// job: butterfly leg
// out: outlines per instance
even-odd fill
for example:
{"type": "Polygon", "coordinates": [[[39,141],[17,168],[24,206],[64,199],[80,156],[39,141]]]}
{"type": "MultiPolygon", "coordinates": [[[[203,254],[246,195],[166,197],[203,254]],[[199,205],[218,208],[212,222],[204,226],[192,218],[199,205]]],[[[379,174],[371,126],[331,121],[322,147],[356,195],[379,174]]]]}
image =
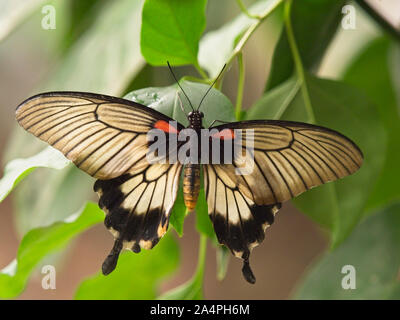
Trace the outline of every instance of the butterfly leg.
{"type": "Polygon", "coordinates": [[[227,121],[219,120],[216,119],[214,120],[213,121],[210,125],[209,127],[211,127],[215,124],[213,123],[219,122],[225,124],[226,123],[230,123],[230,121],[227,121]]]}

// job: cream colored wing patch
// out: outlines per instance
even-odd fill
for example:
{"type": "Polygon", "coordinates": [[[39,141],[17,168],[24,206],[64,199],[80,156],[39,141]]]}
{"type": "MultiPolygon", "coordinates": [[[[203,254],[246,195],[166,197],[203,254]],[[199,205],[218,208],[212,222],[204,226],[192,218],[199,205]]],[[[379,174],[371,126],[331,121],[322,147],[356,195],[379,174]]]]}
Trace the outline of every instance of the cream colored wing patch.
{"type": "Polygon", "coordinates": [[[103,264],[103,273],[108,274],[115,268],[119,254],[122,249],[128,249],[138,253],[142,249],[150,249],[155,246],[167,230],[169,222],[170,213],[177,196],[180,175],[182,166],[178,163],[172,165],[168,164],[154,164],[146,168],[143,172],[134,174],[126,174],[120,177],[109,180],[97,180],[94,187],[100,198],[99,205],[106,213],[105,225],[113,235],[115,239],[115,243],[112,251],[103,264]]]}

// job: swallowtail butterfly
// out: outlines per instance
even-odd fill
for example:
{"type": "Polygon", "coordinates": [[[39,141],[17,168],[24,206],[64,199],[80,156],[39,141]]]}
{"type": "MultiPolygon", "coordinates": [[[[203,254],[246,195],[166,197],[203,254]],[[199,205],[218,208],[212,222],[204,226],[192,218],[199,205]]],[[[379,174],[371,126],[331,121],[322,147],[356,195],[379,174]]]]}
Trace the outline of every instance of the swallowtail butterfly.
{"type": "MultiPolygon", "coordinates": [[[[359,169],[363,160],[362,152],[352,141],[334,130],[306,123],[269,120],[242,121],[214,126],[217,132],[212,138],[223,142],[234,138],[236,128],[245,133],[241,136],[243,149],[246,144],[245,138],[247,130],[251,130],[254,138],[253,160],[254,164],[252,172],[246,175],[237,175],[235,158],[231,163],[152,163],[145,158],[150,146],[145,134],[154,129],[162,130],[169,138],[177,135],[186,128],[167,116],[141,104],[124,99],[98,94],[78,92],[51,92],[36,95],[21,103],[16,110],[16,119],[23,128],[60,151],[79,168],[97,179],[93,188],[99,195],[99,206],[106,212],[105,225],[115,237],[114,246],[103,264],[102,272],[107,275],[115,269],[121,249],[129,249],[137,253],[142,249],[152,249],[167,231],[171,211],[177,196],[182,169],[184,201],[189,211],[194,209],[200,189],[200,173],[203,169],[204,185],[209,215],[219,242],[227,246],[236,257],[243,259],[243,275],[248,282],[255,283],[255,278],[249,266],[250,251],[263,241],[266,229],[271,226],[282,203],[316,186],[348,176],[359,169]]],[[[188,114],[189,127],[199,134],[202,127],[203,113],[197,108],[188,114]]]]}

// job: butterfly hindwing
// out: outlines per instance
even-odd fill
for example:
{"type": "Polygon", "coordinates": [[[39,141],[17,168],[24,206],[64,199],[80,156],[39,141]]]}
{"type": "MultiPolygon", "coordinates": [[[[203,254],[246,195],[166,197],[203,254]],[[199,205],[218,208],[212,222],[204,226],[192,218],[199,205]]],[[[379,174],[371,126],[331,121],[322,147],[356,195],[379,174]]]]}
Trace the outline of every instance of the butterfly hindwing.
{"type": "Polygon", "coordinates": [[[112,271],[115,267],[120,249],[129,249],[137,253],[142,249],[151,249],[167,231],[169,220],[169,216],[176,198],[179,187],[179,179],[182,166],[178,163],[174,164],[154,164],[146,168],[143,172],[132,174],[126,174],[120,177],[109,180],[97,180],[94,187],[100,198],[99,203],[100,207],[106,212],[105,225],[113,235],[115,239],[115,245],[113,250],[103,265],[103,273],[107,274],[112,271]]]}
{"type": "Polygon", "coordinates": [[[359,169],[362,163],[363,156],[359,148],[350,140],[336,131],[321,127],[298,122],[264,120],[257,120],[225,124],[213,128],[225,133],[218,135],[224,139],[233,139],[240,129],[240,139],[233,143],[240,145],[240,152],[234,153],[234,161],[230,164],[210,164],[204,165],[205,188],[209,214],[212,221],[219,242],[229,247],[235,256],[242,258],[245,262],[243,269],[244,275],[249,282],[254,282],[255,280],[248,263],[250,251],[263,240],[266,228],[272,224],[276,213],[284,202],[318,185],[344,177],[353,173],[359,169]],[[244,171],[242,166],[252,164],[250,171],[244,171]],[[253,142],[251,147],[249,141],[245,139],[251,136],[253,142]]]}

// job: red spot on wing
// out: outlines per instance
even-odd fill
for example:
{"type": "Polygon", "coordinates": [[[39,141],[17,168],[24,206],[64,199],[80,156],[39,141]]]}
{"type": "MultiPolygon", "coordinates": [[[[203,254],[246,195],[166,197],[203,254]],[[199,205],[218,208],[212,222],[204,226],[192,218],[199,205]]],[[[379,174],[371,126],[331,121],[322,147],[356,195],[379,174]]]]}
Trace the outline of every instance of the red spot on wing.
{"type": "Polygon", "coordinates": [[[223,129],[223,130],[217,133],[212,135],[213,138],[221,139],[223,140],[234,139],[234,131],[231,129],[223,129]]]}
{"type": "Polygon", "coordinates": [[[154,128],[159,129],[167,133],[178,133],[178,131],[175,127],[171,125],[166,121],[162,120],[158,120],[154,125],[154,128]]]}

